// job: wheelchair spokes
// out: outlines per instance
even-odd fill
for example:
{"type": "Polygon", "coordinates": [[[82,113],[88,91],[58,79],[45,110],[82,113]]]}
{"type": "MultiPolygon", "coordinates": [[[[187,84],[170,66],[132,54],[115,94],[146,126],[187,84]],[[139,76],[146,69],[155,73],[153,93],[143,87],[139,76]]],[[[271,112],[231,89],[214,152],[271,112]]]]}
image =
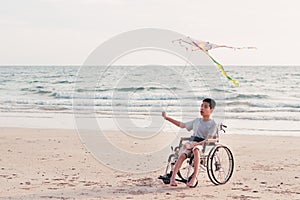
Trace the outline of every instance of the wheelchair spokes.
{"type": "Polygon", "coordinates": [[[228,147],[222,145],[218,145],[220,146],[217,146],[209,153],[208,158],[207,171],[210,179],[213,183],[217,185],[226,183],[231,177],[233,172],[234,163],[233,156],[231,152],[228,147]]]}

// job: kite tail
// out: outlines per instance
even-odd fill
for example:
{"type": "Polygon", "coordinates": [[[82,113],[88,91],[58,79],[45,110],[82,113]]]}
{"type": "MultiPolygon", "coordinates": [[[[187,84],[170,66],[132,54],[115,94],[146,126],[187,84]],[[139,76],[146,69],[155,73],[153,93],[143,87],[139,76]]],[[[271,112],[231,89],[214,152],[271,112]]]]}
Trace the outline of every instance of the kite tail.
{"type": "Polygon", "coordinates": [[[249,49],[255,49],[256,50],[258,48],[254,47],[235,47],[232,49],[236,50],[249,49]]]}
{"type": "Polygon", "coordinates": [[[236,47],[224,45],[218,45],[217,48],[223,47],[224,48],[229,48],[235,50],[250,49],[258,49],[255,47],[236,47]]]}
{"type": "Polygon", "coordinates": [[[207,50],[205,50],[202,48],[195,42],[190,38],[188,39],[190,39],[192,44],[193,44],[209,56],[211,59],[217,66],[221,71],[224,76],[228,78],[227,79],[231,81],[235,86],[239,86],[239,81],[229,76],[225,71],[223,66],[219,63],[209,54],[207,50]]]}
{"type": "Polygon", "coordinates": [[[206,52],[206,53],[217,66],[221,71],[224,76],[228,78],[227,79],[231,81],[235,86],[239,86],[239,81],[229,76],[225,71],[223,66],[219,63],[211,56],[207,53],[209,52],[206,52]]]}

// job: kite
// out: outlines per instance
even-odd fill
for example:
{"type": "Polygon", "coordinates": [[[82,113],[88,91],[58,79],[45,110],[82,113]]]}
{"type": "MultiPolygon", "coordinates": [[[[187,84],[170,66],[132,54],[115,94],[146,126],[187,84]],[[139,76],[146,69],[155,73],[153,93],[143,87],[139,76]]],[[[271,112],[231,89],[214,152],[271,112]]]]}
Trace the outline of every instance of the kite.
{"type": "Polygon", "coordinates": [[[208,42],[203,41],[199,41],[192,39],[189,37],[187,37],[187,40],[181,39],[171,41],[174,42],[178,42],[180,46],[181,46],[185,47],[188,52],[190,46],[191,47],[193,48],[190,50],[195,51],[200,50],[204,52],[216,65],[221,71],[223,75],[235,85],[237,86],[239,85],[239,81],[233,78],[227,74],[223,66],[212,57],[208,52],[210,50],[217,48],[229,48],[234,50],[247,49],[256,49],[256,47],[235,47],[224,45],[219,45],[208,42]]]}

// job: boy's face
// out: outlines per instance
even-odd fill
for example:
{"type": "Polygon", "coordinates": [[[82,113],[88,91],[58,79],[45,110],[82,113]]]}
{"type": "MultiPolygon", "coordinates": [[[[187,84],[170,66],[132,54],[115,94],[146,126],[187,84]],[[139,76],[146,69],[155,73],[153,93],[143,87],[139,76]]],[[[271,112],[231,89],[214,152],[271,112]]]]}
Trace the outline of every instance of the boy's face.
{"type": "Polygon", "coordinates": [[[207,102],[203,102],[201,105],[201,107],[200,112],[201,116],[210,116],[213,111],[213,109],[211,109],[209,103],[207,102]]]}

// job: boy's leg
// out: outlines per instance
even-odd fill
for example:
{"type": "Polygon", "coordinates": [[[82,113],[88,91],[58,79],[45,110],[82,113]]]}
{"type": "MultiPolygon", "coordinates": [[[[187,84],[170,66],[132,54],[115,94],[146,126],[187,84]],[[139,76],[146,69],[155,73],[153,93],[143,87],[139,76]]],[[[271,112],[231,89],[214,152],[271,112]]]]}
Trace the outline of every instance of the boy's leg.
{"type": "Polygon", "coordinates": [[[193,150],[194,158],[194,173],[192,178],[187,184],[187,186],[193,187],[196,183],[197,181],[197,177],[199,172],[200,158],[200,152],[198,148],[196,148],[193,150]]]}
{"type": "Polygon", "coordinates": [[[170,185],[173,186],[177,186],[175,179],[176,175],[178,172],[182,164],[187,157],[185,153],[182,153],[179,157],[175,164],[174,170],[171,177],[170,181],[170,185]]]}

